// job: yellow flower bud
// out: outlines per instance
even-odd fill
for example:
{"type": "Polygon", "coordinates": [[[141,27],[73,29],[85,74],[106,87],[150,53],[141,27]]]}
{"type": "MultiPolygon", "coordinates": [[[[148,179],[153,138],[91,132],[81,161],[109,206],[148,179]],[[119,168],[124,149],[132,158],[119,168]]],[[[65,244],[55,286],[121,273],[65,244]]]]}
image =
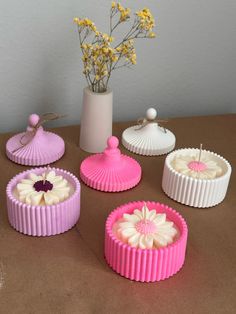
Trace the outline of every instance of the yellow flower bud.
{"type": "Polygon", "coordinates": [[[124,10],[124,9],[120,3],[117,3],[117,7],[120,12],[124,10]]]}
{"type": "Polygon", "coordinates": [[[74,23],[78,24],[79,20],[76,16],[73,20],[74,23]]]}
{"type": "Polygon", "coordinates": [[[113,1],[111,4],[112,9],[114,9],[116,7],[116,3],[113,1]]]}
{"type": "Polygon", "coordinates": [[[151,33],[148,33],[148,37],[151,38],[155,38],[156,36],[157,35],[153,32],[149,32],[151,33]]]}
{"type": "Polygon", "coordinates": [[[96,34],[97,30],[97,29],[95,25],[92,25],[91,28],[96,34]]]}
{"type": "Polygon", "coordinates": [[[112,61],[115,62],[118,60],[118,57],[115,55],[112,56],[112,61]]]}
{"type": "Polygon", "coordinates": [[[102,49],[103,53],[107,54],[109,50],[107,50],[109,49],[105,47],[102,49]]]}

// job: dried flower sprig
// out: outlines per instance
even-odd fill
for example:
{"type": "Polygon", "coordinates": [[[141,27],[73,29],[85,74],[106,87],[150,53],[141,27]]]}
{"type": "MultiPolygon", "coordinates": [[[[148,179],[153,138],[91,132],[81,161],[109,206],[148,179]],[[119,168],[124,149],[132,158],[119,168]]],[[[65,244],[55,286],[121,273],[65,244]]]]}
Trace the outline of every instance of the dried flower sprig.
{"type": "Polygon", "coordinates": [[[134,45],[134,41],[139,38],[154,38],[155,34],[153,30],[155,23],[154,19],[149,9],[145,8],[135,13],[132,26],[123,38],[118,44],[114,44],[114,39],[113,34],[115,30],[119,25],[128,21],[131,19],[131,10],[128,8],[124,8],[120,3],[112,2],[110,12],[110,28],[109,35],[98,31],[94,23],[89,18],[74,18],[74,22],[76,23],[78,30],[80,45],[83,54],[82,59],[84,67],[83,72],[86,78],[88,85],[93,92],[101,93],[107,91],[108,84],[113,70],[123,67],[129,67],[136,64],[136,53],[134,45]]]}

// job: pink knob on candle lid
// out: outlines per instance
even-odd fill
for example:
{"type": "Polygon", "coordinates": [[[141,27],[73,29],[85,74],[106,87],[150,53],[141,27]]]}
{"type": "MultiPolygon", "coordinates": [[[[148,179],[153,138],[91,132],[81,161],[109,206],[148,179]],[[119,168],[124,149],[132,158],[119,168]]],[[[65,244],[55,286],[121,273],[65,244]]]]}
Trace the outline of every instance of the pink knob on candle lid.
{"type": "Polygon", "coordinates": [[[35,114],[31,114],[29,117],[28,122],[31,127],[35,127],[38,123],[40,119],[39,115],[35,114]]]}
{"type": "Polygon", "coordinates": [[[106,158],[110,158],[111,156],[114,160],[114,158],[119,158],[120,156],[120,149],[118,148],[119,142],[118,138],[114,136],[112,136],[108,138],[107,143],[107,147],[104,151],[104,157],[106,158]]]}
{"type": "Polygon", "coordinates": [[[137,161],[130,157],[125,155],[121,154],[119,147],[118,149],[119,142],[118,138],[112,136],[107,139],[107,147],[103,153],[90,156],[83,161],[80,168],[80,175],[83,181],[89,186],[95,189],[108,192],[116,192],[126,190],[131,188],[138,184],[141,178],[141,168],[137,161]]]}
{"type": "Polygon", "coordinates": [[[108,138],[107,143],[108,148],[111,149],[117,148],[119,144],[119,141],[117,137],[113,136],[112,136],[108,138]]]}

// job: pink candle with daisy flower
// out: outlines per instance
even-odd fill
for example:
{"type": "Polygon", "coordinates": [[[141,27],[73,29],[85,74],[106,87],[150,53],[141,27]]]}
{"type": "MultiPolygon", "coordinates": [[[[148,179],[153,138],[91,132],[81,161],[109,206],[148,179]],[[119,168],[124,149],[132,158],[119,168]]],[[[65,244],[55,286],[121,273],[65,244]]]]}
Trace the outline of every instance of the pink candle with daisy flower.
{"type": "Polygon", "coordinates": [[[166,279],[177,273],[184,265],[188,231],[187,225],[183,217],[173,209],[166,205],[155,202],[149,202],[139,201],[129,203],[122,205],[111,212],[106,221],[105,230],[105,257],[108,264],[115,272],[131,280],[146,282],[153,282],[166,279]]]}

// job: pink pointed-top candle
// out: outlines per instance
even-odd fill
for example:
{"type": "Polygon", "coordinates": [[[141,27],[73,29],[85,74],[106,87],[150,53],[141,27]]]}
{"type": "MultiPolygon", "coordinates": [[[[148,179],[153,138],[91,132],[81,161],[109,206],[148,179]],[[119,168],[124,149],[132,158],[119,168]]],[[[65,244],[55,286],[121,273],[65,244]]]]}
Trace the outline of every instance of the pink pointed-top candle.
{"type": "Polygon", "coordinates": [[[80,168],[80,176],[84,183],[92,188],[102,191],[109,192],[117,192],[127,190],[132,188],[138,184],[141,178],[141,168],[138,162],[132,158],[128,156],[122,154],[118,148],[119,142],[117,138],[111,135],[107,142],[107,147],[103,153],[90,156],[83,161],[80,168]]]}
{"type": "Polygon", "coordinates": [[[6,145],[6,153],[8,158],[14,162],[20,164],[30,166],[35,166],[46,165],[56,161],[62,157],[65,151],[65,145],[64,141],[61,137],[56,134],[44,130],[42,126],[40,121],[40,117],[36,114],[30,114],[28,122],[28,126],[26,132],[20,133],[14,136],[9,139],[6,145]]]}

